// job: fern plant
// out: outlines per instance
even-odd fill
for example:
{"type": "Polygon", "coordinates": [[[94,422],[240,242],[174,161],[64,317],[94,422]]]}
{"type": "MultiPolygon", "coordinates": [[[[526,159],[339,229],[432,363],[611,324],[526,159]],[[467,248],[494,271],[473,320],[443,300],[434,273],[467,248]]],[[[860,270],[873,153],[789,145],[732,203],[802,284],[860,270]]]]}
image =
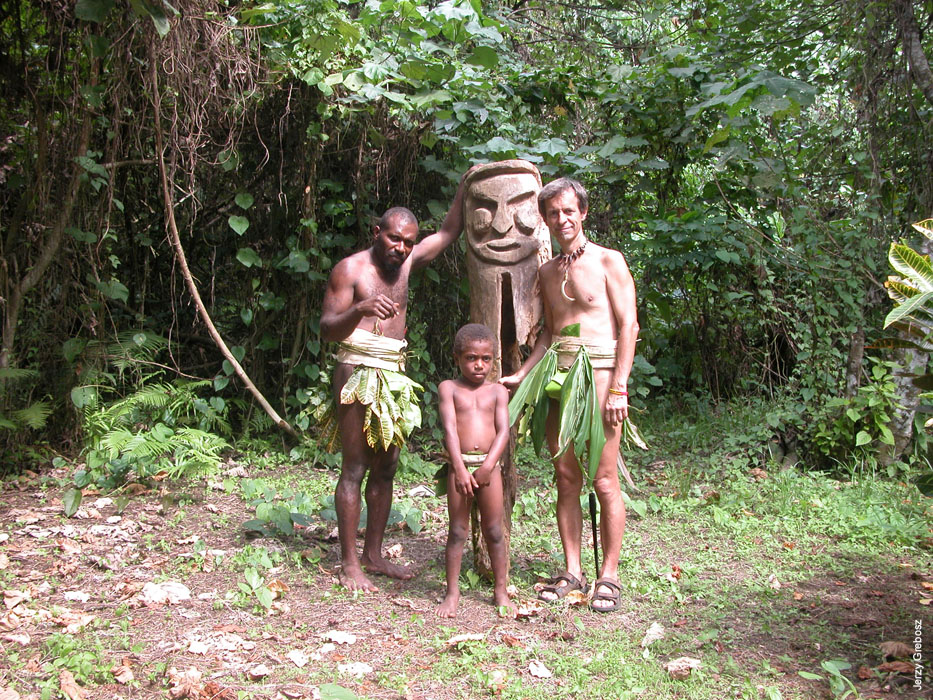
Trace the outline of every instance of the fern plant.
{"type": "Polygon", "coordinates": [[[0,385],[4,398],[3,407],[0,407],[0,430],[19,431],[25,429],[39,430],[44,427],[51,412],[51,406],[47,400],[30,401],[24,408],[4,409],[9,400],[8,386],[39,378],[39,372],[28,369],[6,367],[8,368],[0,368],[0,385]]]}
{"type": "Polygon", "coordinates": [[[80,387],[71,393],[83,413],[87,447],[85,454],[86,467],[75,473],[75,484],[79,489],[94,482],[100,488],[115,488],[127,479],[131,471],[142,478],[164,470],[170,477],[195,474],[219,466],[221,451],[230,446],[225,437],[231,434],[231,427],[227,419],[225,402],[216,396],[206,400],[198,393],[210,387],[211,382],[177,380],[169,383],[159,382],[148,383],[131,395],[104,406],[100,405],[99,388],[92,386],[80,387]]]}

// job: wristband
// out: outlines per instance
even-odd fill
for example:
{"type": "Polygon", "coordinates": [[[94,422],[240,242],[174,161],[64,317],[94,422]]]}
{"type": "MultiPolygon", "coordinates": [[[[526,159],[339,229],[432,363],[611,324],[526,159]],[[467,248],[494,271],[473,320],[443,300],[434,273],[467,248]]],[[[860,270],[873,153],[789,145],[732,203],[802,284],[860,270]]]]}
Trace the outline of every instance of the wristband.
{"type": "Polygon", "coordinates": [[[611,387],[608,390],[610,394],[621,396],[628,396],[628,392],[626,391],[615,389],[611,387]]]}

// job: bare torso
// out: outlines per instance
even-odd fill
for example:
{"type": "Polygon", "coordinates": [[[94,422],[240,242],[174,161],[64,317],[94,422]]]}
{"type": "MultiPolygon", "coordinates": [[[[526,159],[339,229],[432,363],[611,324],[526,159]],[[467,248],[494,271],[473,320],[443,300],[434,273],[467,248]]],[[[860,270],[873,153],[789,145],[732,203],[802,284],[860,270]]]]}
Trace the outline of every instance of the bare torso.
{"type": "Polygon", "coordinates": [[[502,391],[502,387],[492,383],[485,383],[479,386],[471,386],[459,380],[447,380],[452,387],[452,396],[455,412],[461,452],[488,453],[496,436],[495,412],[498,393],[502,391]]]}
{"type": "Polygon", "coordinates": [[[568,280],[564,283],[565,268],[559,264],[559,258],[552,259],[539,269],[539,277],[549,329],[555,337],[567,325],[579,323],[581,327],[580,337],[604,340],[615,340],[619,332],[618,320],[613,310],[607,283],[608,258],[613,255],[622,257],[619,253],[589,242],[584,255],[572,262],[566,271],[568,280]],[[562,292],[562,286],[564,293],[573,300],[567,300],[562,292]]]}
{"type": "Polygon", "coordinates": [[[381,320],[373,316],[364,316],[357,324],[357,328],[389,337],[401,339],[405,336],[409,278],[412,261],[410,256],[394,274],[383,270],[373,261],[370,249],[353,254],[341,262],[348,264],[348,271],[353,287],[353,303],[381,294],[387,296],[398,305],[398,314],[390,318],[381,320]]]}

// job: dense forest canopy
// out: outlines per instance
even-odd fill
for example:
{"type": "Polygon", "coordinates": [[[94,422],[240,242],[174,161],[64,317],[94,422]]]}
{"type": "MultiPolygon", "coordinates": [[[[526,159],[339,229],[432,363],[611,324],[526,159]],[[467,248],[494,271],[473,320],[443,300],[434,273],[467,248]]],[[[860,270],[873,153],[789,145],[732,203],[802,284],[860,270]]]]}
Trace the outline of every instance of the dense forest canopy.
{"type": "MultiPolygon", "coordinates": [[[[176,462],[210,460],[227,439],[265,434],[272,426],[210,334],[184,282],[181,252],[217,333],[273,408],[302,434],[315,435],[313,409],[329,395],[329,350],[319,341],[318,318],[325,280],[337,258],[368,245],[373,217],[395,204],[412,208],[426,233],[439,225],[460,176],[472,163],[523,157],[537,164],[546,180],[559,174],[580,178],[591,191],[588,234],[625,254],[638,284],[641,338],[634,378],[638,407],[674,412],[729,401],[763,401],[762,441],[775,436],[809,466],[826,467],[844,460],[874,460],[894,470],[925,459],[926,440],[913,429],[920,392],[898,368],[920,371],[927,355],[883,349],[888,245],[933,211],[933,77],[929,65],[933,3],[915,0],[611,2],[408,2],[147,0],[0,0],[0,130],[0,199],[2,327],[0,427],[7,447],[43,439],[87,450],[89,469],[127,470],[171,448],[176,462]]],[[[410,371],[430,389],[452,370],[449,339],[467,316],[469,294],[461,251],[456,246],[412,284],[410,371]]]]}

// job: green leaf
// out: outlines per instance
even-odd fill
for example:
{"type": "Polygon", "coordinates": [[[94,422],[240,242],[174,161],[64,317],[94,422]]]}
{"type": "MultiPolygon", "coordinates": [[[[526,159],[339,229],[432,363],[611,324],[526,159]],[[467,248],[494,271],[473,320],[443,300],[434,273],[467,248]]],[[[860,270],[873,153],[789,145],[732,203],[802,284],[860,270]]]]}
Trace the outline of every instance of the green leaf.
{"type": "MultiPolygon", "coordinates": [[[[242,210],[247,210],[254,205],[254,199],[252,195],[248,193],[238,193],[235,197],[235,202],[242,210]]],[[[242,231],[238,231],[238,233],[242,234],[242,231]]]]}
{"type": "Polygon", "coordinates": [[[104,22],[108,15],[115,5],[115,0],[78,0],[75,6],[75,16],[79,19],[99,23],[104,22]]]}
{"type": "Polygon", "coordinates": [[[560,330],[559,335],[565,337],[580,337],[581,329],[581,323],[576,323],[574,324],[570,324],[564,327],[560,330]]]}
{"type": "Polygon", "coordinates": [[[79,510],[82,499],[83,493],[79,488],[70,488],[65,491],[62,497],[63,511],[66,517],[71,517],[79,510]]]}
{"type": "Polygon", "coordinates": [[[231,215],[228,219],[228,225],[239,235],[243,235],[249,227],[250,223],[246,217],[238,215],[231,215]]]}
{"type": "Polygon", "coordinates": [[[96,387],[92,386],[85,386],[81,387],[76,387],[71,390],[71,399],[75,406],[80,409],[88,406],[92,406],[96,405],[97,393],[96,387]]]}
{"type": "Polygon", "coordinates": [[[803,678],[809,680],[823,680],[823,677],[817,674],[805,671],[798,671],[798,675],[803,678]]]}
{"type": "Polygon", "coordinates": [[[416,534],[422,530],[422,526],[421,522],[422,512],[416,508],[409,508],[405,516],[405,520],[406,524],[411,531],[416,534]]]}
{"type": "Polygon", "coordinates": [[[250,325],[253,319],[253,313],[252,309],[246,308],[240,309],[240,316],[245,325],[250,325]]]}
{"type": "Polygon", "coordinates": [[[933,268],[928,257],[918,253],[908,246],[900,243],[892,243],[889,250],[889,261],[892,267],[916,286],[920,291],[925,292],[933,291],[933,268]]]}
{"type": "Polygon", "coordinates": [[[274,599],[274,595],[270,589],[264,585],[257,588],[254,592],[259,603],[267,610],[271,608],[274,599]]]}
{"type": "Polygon", "coordinates": [[[351,691],[341,686],[334,684],[323,684],[318,687],[321,700],[358,700],[358,696],[351,691]]]}
{"type": "Polygon", "coordinates": [[[856,436],[856,447],[868,444],[872,441],[870,434],[866,431],[863,430],[858,432],[856,436]]]}
{"type": "Polygon", "coordinates": [[[498,53],[493,48],[486,46],[476,46],[471,54],[466,58],[466,62],[473,65],[478,65],[488,69],[494,68],[498,65],[499,61],[498,53]]]}
{"type": "Polygon", "coordinates": [[[242,248],[237,251],[236,257],[239,262],[248,268],[253,266],[262,267],[262,261],[258,254],[251,248],[242,248]]]}
{"type": "Polygon", "coordinates": [[[245,348],[239,345],[235,345],[230,347],[231,353],[238,362],[242,362],[245,356],[246,352],[245,348]]]}

